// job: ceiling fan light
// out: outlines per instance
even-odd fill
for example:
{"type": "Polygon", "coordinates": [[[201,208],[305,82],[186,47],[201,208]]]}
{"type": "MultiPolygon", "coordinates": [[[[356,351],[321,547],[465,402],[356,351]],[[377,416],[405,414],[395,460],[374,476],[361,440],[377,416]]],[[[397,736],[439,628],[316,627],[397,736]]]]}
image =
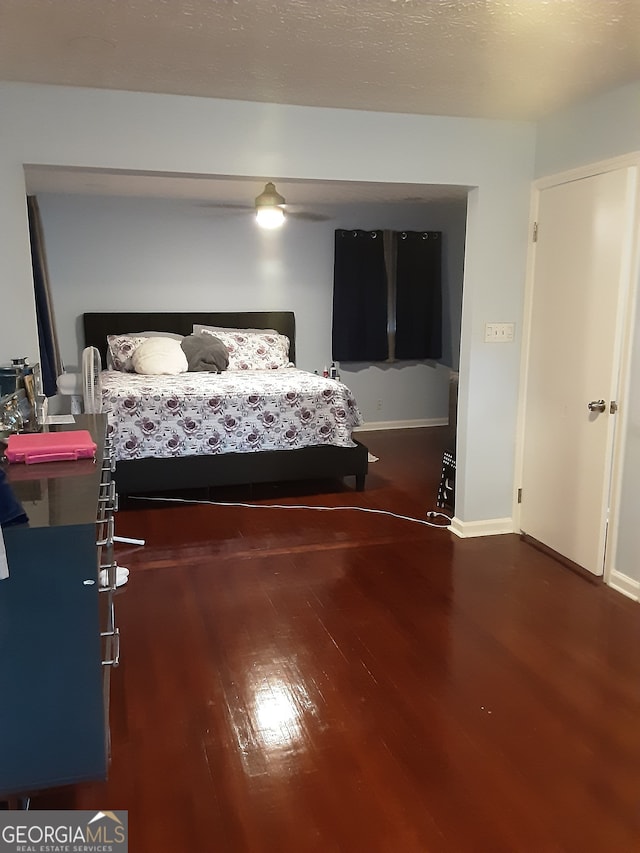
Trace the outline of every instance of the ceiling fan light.
{"type": "Polygon", "coordinates": [[[282,226],[285,218],[284,212],[280,207],[275,206],[271,207],[257,207],[256,216],[258,224],[261,228],[270,229],[274,229],[282,226]]]}
{"type": "Polygon", "coordinates": [[[280,206],[285,204],[285,198],[278,193],[273,182],[267,182],[262,193],[256,197],[255,201],[256,209],[263,207],[273,207],[280,206]]]}
{"type": "Polygon", "coordinates": [[[259,226],[266,229],[274,229],[282,226],[285,217],[283,207],[285,203],[284,197],[277,192],[275,185],[271,182],[267,182],[263,191],[255,200],[256,215],[259,226]]]}

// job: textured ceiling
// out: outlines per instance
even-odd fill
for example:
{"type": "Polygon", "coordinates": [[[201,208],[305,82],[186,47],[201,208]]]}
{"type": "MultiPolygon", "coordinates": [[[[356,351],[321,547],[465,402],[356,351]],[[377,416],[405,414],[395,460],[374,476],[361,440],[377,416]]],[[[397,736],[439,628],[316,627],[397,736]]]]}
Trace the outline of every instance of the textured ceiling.
{"type": "Polygon", "coordinates": [[[0,7],[0,79],[306,105],[427,114],[534,120],[570,103],[640,78],[640,2],[636,0],[313,0],[21,0],[2,0],[0,7]]]}
{"type": "MultiPolygon", "coordinates": [[[[640,78],[640,0],[286,0],[0,0],[0,80],[42,83],[407,113],[534,120],[590,95],[640,78]]],[[[197,178],[31,168],[26,173],[30,192],[66,192],[192,199],[201,203],[251,204],[267,178],[233,180],[204,176],[197,178]]],[[[393,202],[429,202],[464,198],[465,188],[315,182],[277,182],[290,205],[317,211],[322,204],[393,202]]]]}

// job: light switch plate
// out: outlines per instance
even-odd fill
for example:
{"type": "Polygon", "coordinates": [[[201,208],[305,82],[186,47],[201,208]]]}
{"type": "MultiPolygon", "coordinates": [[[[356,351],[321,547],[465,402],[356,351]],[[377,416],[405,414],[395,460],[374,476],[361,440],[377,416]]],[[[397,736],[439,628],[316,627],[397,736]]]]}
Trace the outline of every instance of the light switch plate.
{"type": "Polygon", "coordinates": [[[513,342],[515,333],[515,323],[487,323],[485,326],[485,337],[484,339],[486,343],[508,343],[513,342]]]}

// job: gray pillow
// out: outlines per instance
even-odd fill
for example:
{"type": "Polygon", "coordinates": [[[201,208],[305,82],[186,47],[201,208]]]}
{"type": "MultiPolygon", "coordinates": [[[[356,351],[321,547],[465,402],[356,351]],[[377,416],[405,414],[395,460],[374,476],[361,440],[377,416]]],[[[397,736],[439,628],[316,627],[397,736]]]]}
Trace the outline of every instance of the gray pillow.
{"type": "Polygon", "coordinates": [[[190,373],[206,371],[220,373],[227,368],[229,360],[228,350],[221,340],[211,334],[193,334],[182,338],[181,346],[186,356],[190,373]]]}

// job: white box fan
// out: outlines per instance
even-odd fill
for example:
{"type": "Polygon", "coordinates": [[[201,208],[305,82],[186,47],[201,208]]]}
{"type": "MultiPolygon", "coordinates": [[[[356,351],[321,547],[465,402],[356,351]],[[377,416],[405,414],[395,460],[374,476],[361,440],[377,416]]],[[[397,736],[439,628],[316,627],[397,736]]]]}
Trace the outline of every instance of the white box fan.
{"type": "Polygon", "coordinates": [[[99,350],[95,347],[88,347],[83,350],[82,357],[82,393],[85,413],[98,413],[102,411],[102,397],[101,376],[102,364],[99,350]]]}

